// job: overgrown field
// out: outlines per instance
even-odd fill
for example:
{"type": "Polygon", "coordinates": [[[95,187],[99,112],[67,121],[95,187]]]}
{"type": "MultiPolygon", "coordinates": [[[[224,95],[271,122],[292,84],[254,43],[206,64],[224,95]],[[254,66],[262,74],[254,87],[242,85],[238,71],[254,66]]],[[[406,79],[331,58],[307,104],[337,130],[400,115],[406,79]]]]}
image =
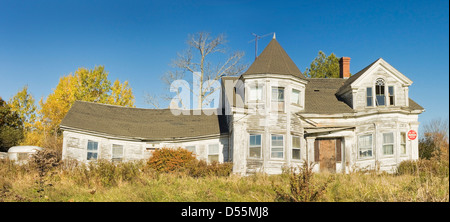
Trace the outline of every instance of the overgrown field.
{"type": "Polygon", "coordinates": [[[6,160],[0,160],[0,201],[5,202],[156,202],[162,201],[167,202],[243,202],[303,201],[332,202],[411,202],[429,202],[449,202],[449,188],[448,161],[443,173],[424,168],[417,162],[411,162],[402,166],[403,172],[396,174],[388,174],[373,172],[356,172],[348,174],[316,174],[309,171],[307,167],[300,171],[289,170],[280,175],[272,175],[258,174],[246,177],[224,174],[223,169],[229,167],[217,165],[211,170],[197,162],[195,168],[207,169],[203,173],[180,170],[165,172],[149,167],[149,162],[143,161],[114,164],[106,161],[100,161],[86,165],[65,161],[51,162],[52,155],[47,155],[43,161],[31,161],[27,164],[19,165],[6,160]]]}

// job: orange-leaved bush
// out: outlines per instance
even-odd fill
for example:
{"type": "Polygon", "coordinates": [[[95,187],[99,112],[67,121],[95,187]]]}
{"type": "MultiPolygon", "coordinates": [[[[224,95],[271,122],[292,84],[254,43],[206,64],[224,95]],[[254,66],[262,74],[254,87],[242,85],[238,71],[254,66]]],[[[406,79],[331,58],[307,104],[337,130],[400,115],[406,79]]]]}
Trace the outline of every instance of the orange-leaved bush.
{"type": "Polygon", "coordinates": [[[181,148],[174,149],[168,148],[161,148],[163,149],[158,149],[154,151],[152,156],[148,159],[147,166],[160,172],[173,172],[182,169],[186,168],[190,162],[196,160],[196,159],[193,153],[185,149],[181,148]]]}

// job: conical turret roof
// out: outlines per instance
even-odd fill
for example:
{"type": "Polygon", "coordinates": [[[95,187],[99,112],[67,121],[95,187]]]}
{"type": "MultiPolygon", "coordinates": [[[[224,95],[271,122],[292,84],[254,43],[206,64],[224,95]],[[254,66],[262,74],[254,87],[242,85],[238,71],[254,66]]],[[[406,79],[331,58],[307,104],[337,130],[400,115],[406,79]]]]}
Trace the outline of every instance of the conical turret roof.
{"type": "Polygon", "coordinates": [[[298,77],[302,79],[306,79],[296,65],[281,46],[275,38],[273,38],[260,55],[256,59],[246,72],[242,75],[255,74],[283,74],[292,75],[298,77]]]}

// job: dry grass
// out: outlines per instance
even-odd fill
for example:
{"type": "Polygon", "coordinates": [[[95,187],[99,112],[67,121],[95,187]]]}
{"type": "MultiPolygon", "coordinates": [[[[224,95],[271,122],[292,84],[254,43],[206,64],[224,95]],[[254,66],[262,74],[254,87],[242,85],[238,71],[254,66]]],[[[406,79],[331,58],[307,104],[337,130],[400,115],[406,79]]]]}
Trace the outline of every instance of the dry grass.
{"type": "MultiPolygon", "coordinates": [[[[84,165],[74,162],[63,162],[49,169],[45,175],[41,177],[37,168],[31,164],[19,165],[0,159],[0,201],[13,202],[106,202],[210,202],[262,202],[285,201],[278,196],[276,192],[281,190],[289,192],[291,182],[289,173],[274,175],[259,174],[243,177],[235,175],[194,177],[182,172],[174,173],[158,173],[145,166],[145,161],[114,164],[104,161],[84,165]]],[[[440,176],[425,173],[419,174],[406,174],[362,173],[356,172],[348,174],[311,174],[308,183],[315,184],[326,184],[320,195],[311,201],[338,202],[426,202],[430,201],[449,202],[449,180],[448,175],[440,176]]]]}

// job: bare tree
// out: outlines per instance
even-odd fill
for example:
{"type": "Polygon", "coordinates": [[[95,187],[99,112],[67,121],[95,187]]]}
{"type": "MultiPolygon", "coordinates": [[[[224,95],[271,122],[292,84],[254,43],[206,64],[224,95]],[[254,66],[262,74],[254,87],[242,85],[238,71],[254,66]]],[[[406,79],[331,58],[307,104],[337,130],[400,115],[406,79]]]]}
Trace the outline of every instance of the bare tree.
{"type": "MultiPolygon", "coordinates": [[[[193,35],[189,35],[187,42],[188,49],[181,53],[177,53],[177,58],[170,64],[174,69],[165,73],[161,79],[168,89],[175,94],[175,96],[165,95],[160,96],[161,100],[171,101],[171,106],[180,104],[182,109],[191,109],[190,98],[190,94],[197,101],[196,105],[198,109],[209,105],[213,100],[213,96],[220,88],[220,79],[224,76],[234,76],[238,75],[248,67],[240,62],[245,53],[237,51],[226,56],[227,50],[225,46],[227,42],[224,34],[220,34],[216,37],[212,37],[208,32],[199,32],[193,35]],[[192,74],[192,80],[187,81],[187,74],[192,74]],[[182,92],[181,90],[188,90],[188,92],[182,92]],[[188,98],[186,95],[188,93],[188,98]]],[[[146,94],[146,102],[156,108],[159,108],[158,96],[146,94]]]]}

